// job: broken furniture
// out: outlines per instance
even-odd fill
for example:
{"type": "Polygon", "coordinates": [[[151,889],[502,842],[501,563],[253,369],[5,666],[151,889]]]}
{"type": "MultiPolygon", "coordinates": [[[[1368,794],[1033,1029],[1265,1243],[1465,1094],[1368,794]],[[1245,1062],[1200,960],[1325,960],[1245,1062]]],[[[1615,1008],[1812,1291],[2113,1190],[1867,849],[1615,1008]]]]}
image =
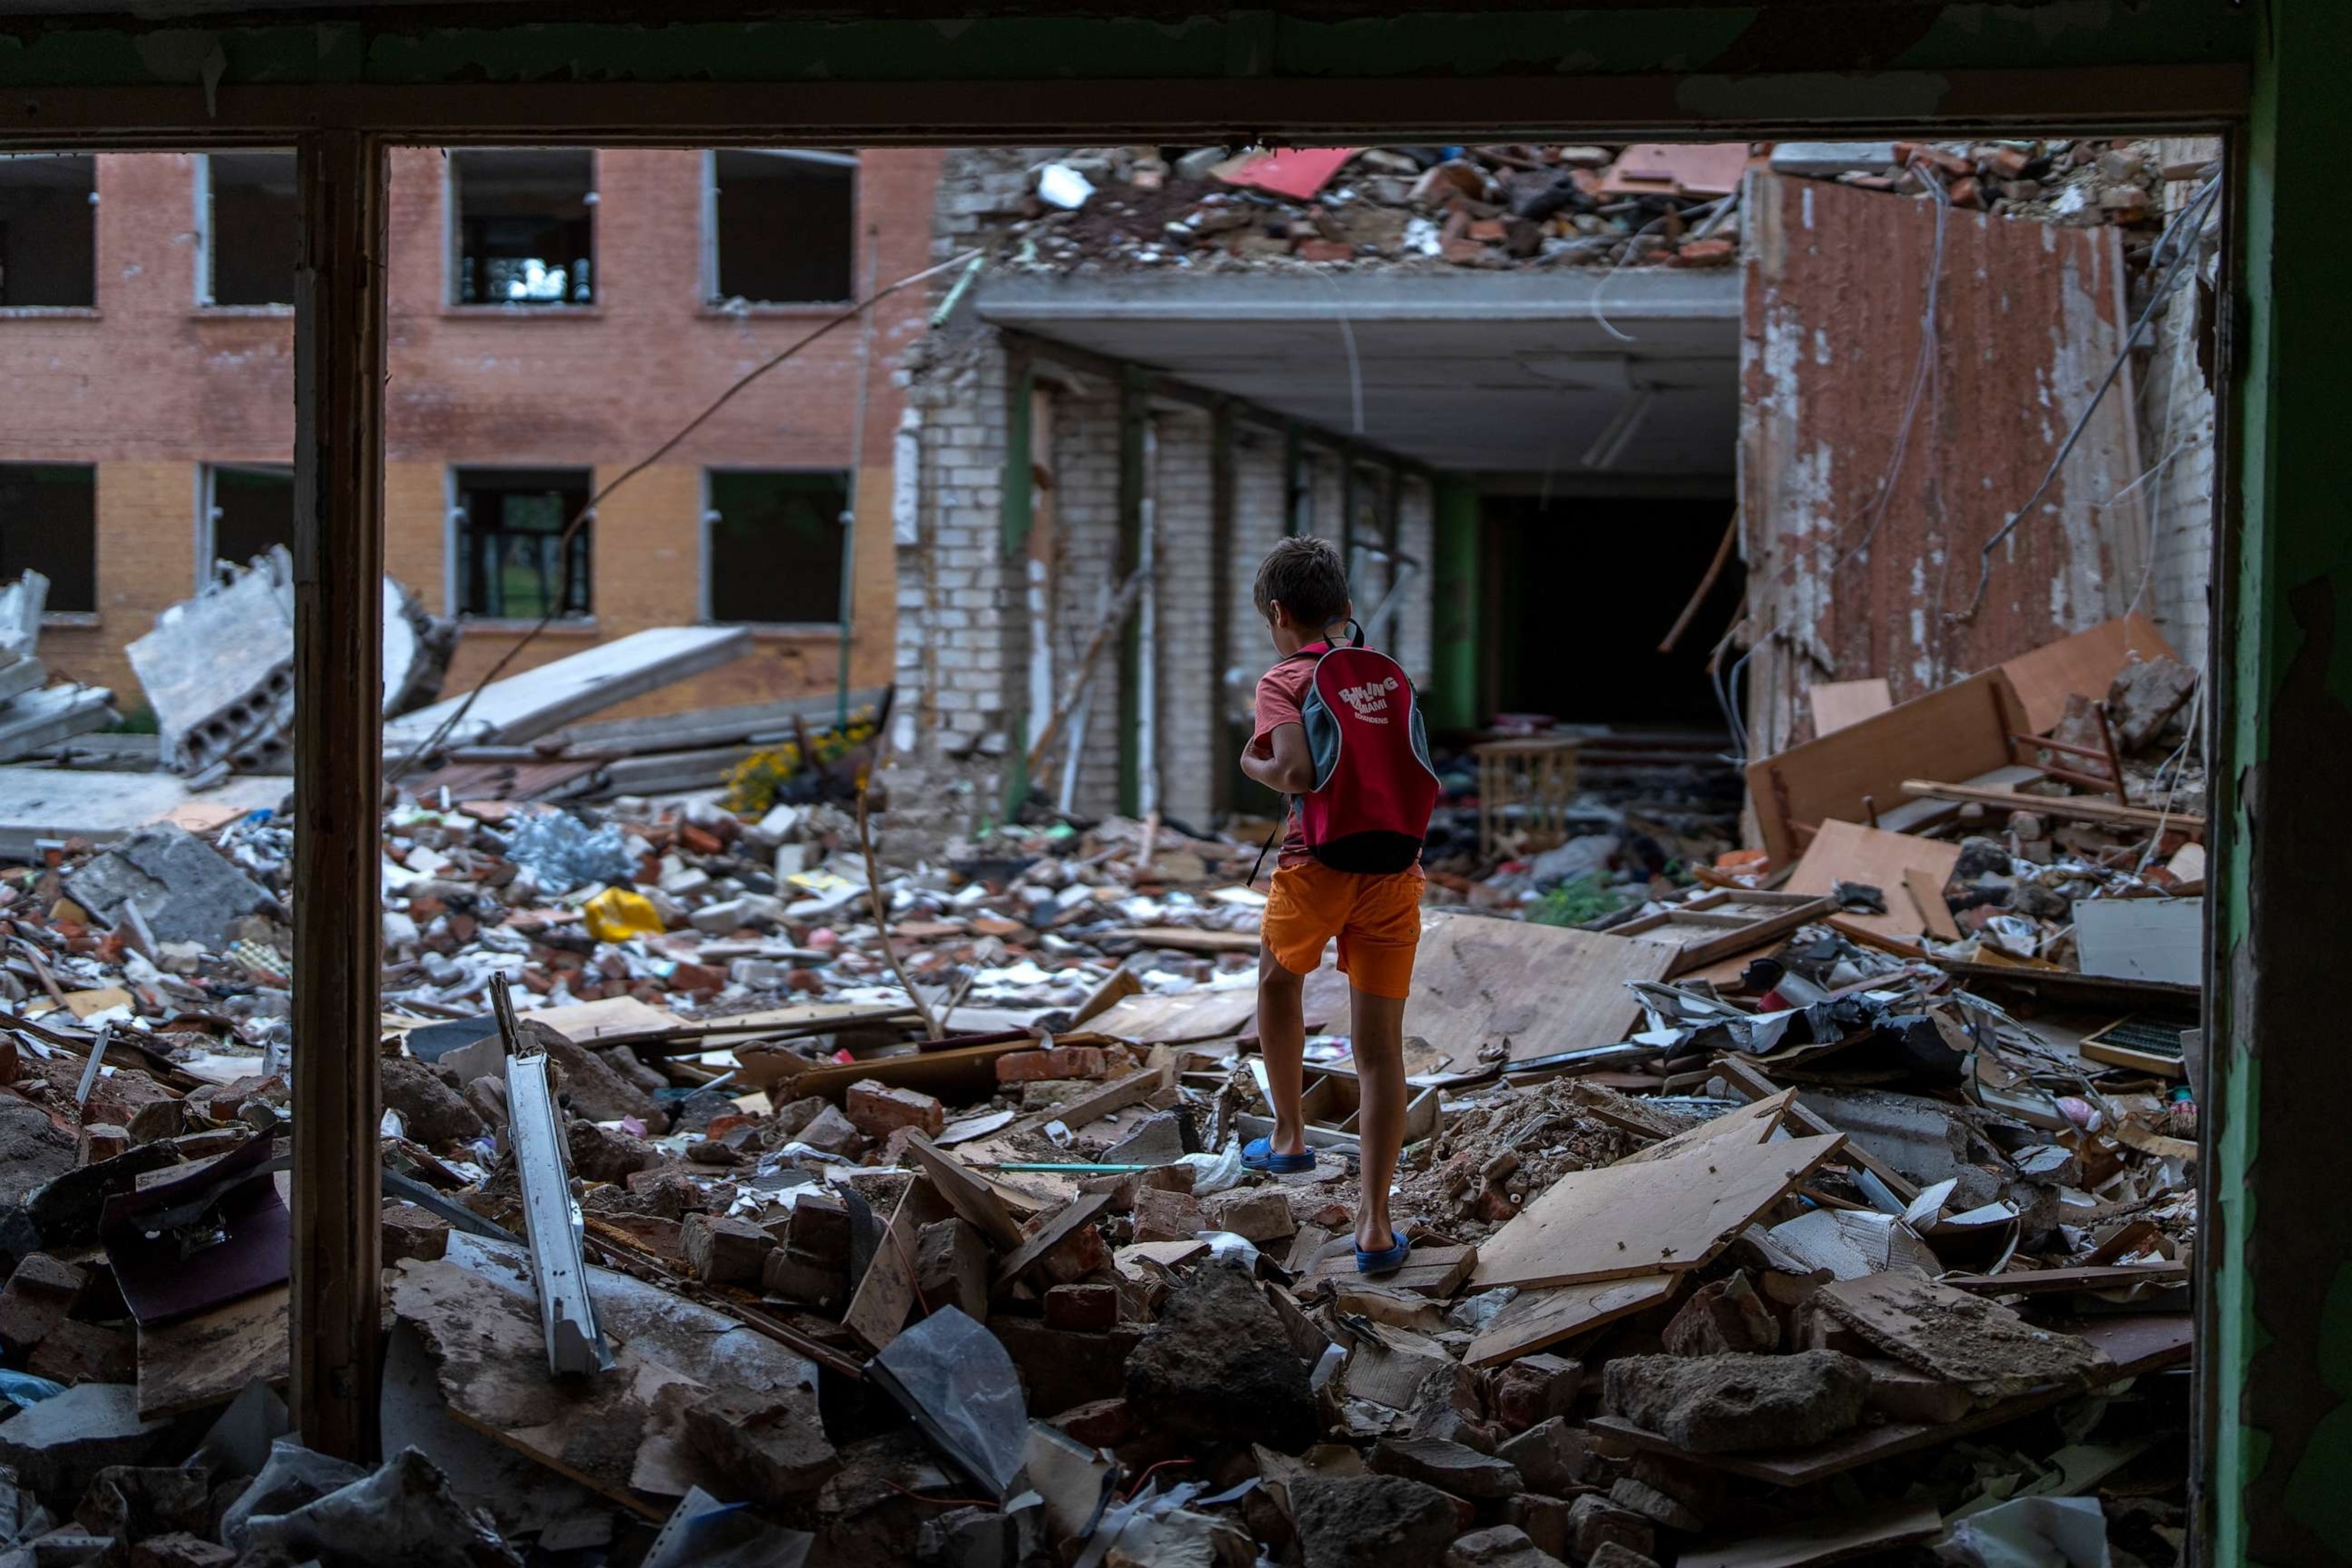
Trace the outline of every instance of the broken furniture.
{"type": "Polygon", "coordinates": [[[1491,856],[1507,837],[1524,853],[1559,845],[1567,836],[1567,812],[1576,792],[1579,739],[1570,736],[1538,735],[1486,741],[1470,748],[1476,763],[1481,853],[1491,856]]]}

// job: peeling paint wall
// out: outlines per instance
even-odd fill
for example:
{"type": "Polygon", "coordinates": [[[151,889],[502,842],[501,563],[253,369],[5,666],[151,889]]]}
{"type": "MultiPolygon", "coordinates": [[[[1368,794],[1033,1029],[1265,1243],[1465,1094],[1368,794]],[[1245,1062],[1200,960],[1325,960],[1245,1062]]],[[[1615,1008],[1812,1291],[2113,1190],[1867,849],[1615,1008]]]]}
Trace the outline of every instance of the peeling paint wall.
{"type": "Polygon", "coordinates": [[[1761,756],[1812,736],[1805,694],[1814,683],[1885,676],[1898,702],[2119,614],[2142,582],[2147,535],[2129,371],[2098,405],[2078,445],[2026,520],[1992,553],[1981,603],[1976,603],[1982,548],[2033,492],[2120,350],[2125,330],[2121,241],[2112,227],[2069,228],[1944,208],[1927,201],[1761,173],[1751,176],[1742,352],[1741,550],[1748,565],[1748,755],[1761,756]],[[1935,289],[1931,353],[1920,355],[1931,279],[1935,289]]]}

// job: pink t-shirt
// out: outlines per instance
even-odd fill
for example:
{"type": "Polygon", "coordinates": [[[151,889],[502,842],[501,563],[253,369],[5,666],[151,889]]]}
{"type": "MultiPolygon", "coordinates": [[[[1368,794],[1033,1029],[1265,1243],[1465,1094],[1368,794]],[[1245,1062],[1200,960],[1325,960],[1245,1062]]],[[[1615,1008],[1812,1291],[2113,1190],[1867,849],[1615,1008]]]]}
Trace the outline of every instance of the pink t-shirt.
{"type": "MultiPolygon", "coordinates": [[[[1276,663],[1257,682],[1254,709],[1254,733],[1250,747],[1251,754],[1265,759],[1272,756],[1271,733],[1284,723],[1303,724],[1303,703],[1310,687],[1317,661],[1309,658],[1287,658],[1276,663]]],[[[1314,857],[1307,846],[1297,812],[1286,810],[1286,828],[1277,857],[1278,868],[1313,863],[1314,857]]]]}

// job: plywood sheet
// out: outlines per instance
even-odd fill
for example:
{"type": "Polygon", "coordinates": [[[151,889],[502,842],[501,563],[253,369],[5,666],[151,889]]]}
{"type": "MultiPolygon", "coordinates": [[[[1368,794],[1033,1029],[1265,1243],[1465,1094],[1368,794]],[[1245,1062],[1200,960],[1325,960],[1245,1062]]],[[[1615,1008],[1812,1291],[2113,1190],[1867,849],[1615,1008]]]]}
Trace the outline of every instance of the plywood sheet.
{"type": "Polygon", "coordinates": [[[1676,948],[1615,936],[1471,915],[1436,913],[1424,918],[1404,1027],[1460,1064],[1474,1061],[1483,1045],[1508,1042],[1511,1061],[1622,1041],[1639,1020],[1640,1010],[1625,982],[1663,980],[1679,955],[1676,948]]]}
{"type": "Polygon", "coordinates": [[[1882,677],[1858,680],[1817,683],[1809,690],[1815,737],[1825,736],[1889,710],[1895,705],[1888,681],[1882,677]]]}
{"type": "Polygon", "coordinates": [[[1838,920],[1892,941],[1911,942],[1927,929],[1929,919],[1916,903],[1906,879],[1915,870],[1931,879],[1938,889],[1949,879],[1960,854],[1958,845],[1863,826],[1849,821],[1825,820],[1790,879],[1789,890],[1828,896],[1838,880],[1877,886],[1885,896],[1888,912],[1882,915],[1842,913],[1838,920]]]}
{"type": "Polygon", "coordinates": [[[2026,711],[2006,676],[1997,668],[1923,695],[1832,734],[1754,761],[1747,770],[1748,788],[1767,849],[1775,867],[1794,862],[1802,847],[1796,828],[1837,820],[1860,823],[1869,820],[1870,801],[1883,813],[1908,804],[1902,784],[1906,778],[1971,778],[2011,764],[2008,734],[2026,729],[2026,711]]]}
{"type": "Polygon", "coordinates": [[[518,1019],[541,1023],[579,1044],[587,1044],[607,1036],[643,1035],[682,1026],[686,1021],[673,1012],[646,1004],[635,997],[626,995],[519,1013],[518,1019]]]}
{"type": "Polygon", "coordinates": [[[1665,1273],[1647,1273],[1617,1279],[1523,1292],[1509,1303],[1472,1342],[1465,1355],[1465,1363],[1474,1367],[1495,1366],[1543,1350],[1564,1340],[1669,1300],[1678,1277],[1665,1273]]]}
{"type": "Polygon", "coordinates": [[[1484,1247],[1472,1283],[1478,1290],[1511,1284],[1524,1289],[1610,1279],[1698,1267],[1840,1147],[1844,1139],[1835,1134],[1742,1146],[1722,1141],[1698,1147],[1674,1161],[1608,1167],[1569,1173],[1534,1199],[1484,1247]]]}
{"type": "Polygon", "coordinates": [[[2046,734],[2063,716],[2070,693],[2097,700],[2105,696],[2116,673],[2135,658],[2142,660],[2179,657],[2154,623],[2135,611],[2003,662],[2000,668],[2007,675],[2024,707],[2031,733],[2046,734]]]}

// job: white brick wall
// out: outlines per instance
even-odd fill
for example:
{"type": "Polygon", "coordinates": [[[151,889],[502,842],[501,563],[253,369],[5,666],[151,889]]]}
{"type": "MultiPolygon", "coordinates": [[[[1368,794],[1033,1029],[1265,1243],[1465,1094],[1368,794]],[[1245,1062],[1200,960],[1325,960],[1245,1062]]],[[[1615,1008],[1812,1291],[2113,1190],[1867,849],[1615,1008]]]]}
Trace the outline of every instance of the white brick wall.
{"type": "Polygon", "coordinates": [[[1204,829],[1211,821],[1215,756],[1214,661],[1212,652],[1213,581],[1211,540],[1213,481],[1212,421],[1202,410],[1155,411],[1157,458],[1151,478],[1155,533],[1156,647],[1145,651],[1155,662],[1158,688],[1158,769],[1161,811],[1190,826],[1204,829]]]}
{"type": "MultiPolygon", "coordinates": [[[[1026,563],[1007,562],[1002,545],[1002,460],[1008,435],[1005,353],[992,332],[931,340],[917,355],[908,376],[916,486],[913,542],[898,546],[897,678],[900,687],[892,831],[961,832],[999,813],[1027,679],[1026,563]]],[[[1218,706],[1242,719],[1255,680],[1273,655],[1251,594],[1257,564],[1286,531],[1282,437],[1244,420],[1235,431],[1235,509],[1223,697],[1213,636],[1213,423],[1202,410],[1162,404],[1151,411],[1156,455],[1150,478],[1155,510],[1155,634],[1145,649],[1157,679],[1158,776],[1162,812],[1196,828],[1211,826],[1215,776],[1228,763],[1218,706]]],[[[1051,449],[1038,454],[1050,470],[1054,567],[1047,627],[1057,693],[1066,690],[1118,586],[1119,397],[1116,382],[1040,364],[1038,375],[1053,399],[1051,449]]],[[[1118,638],[1097,659],[1071,805],[1087,816],[1116,812],[1121,731],[1118,638]]],[[[1425,566],[1408,587],[1390,647],[1420,680],[1430,663],[1430,498],[1424,486],[1409,481],[1402,505],[1400,547],[1425,566]]],[[[1310,451],[1318,532],[1337,541],[1340,521],[1338,464],[1310,451]]],[[[1064,748],[1057,746],[1033,784],[1057,796],[1064,748]]],[[[1365,614],[1377,596],[1378,571],[1367,571],[1365,614]]]]}

